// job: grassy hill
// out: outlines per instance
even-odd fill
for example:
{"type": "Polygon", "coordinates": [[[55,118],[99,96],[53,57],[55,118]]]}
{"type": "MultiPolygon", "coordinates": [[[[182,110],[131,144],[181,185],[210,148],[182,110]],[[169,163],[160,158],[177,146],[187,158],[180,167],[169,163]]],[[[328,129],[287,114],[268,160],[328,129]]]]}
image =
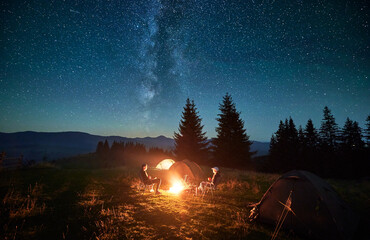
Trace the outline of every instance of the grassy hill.
{"type": "MultiPolygon", "coordinates": [[[[204,198],[190,194],[175,195],[166,191],[169,187],[168,183],[164,182],[162,188],[162,195],[155,195],[149,192],[143,194],[137,190],[138,182],[138,169],[125,167],[108,169],[96,169],[64,168],[47,164],[28,169],[0,172],[0,224],[2,228],[0,232],[0,239],[270,239],[275,227],[249,223],[247,219],[249,212],[248,203],[257,202],[275,179],[279,175],[265,174],[227,169],[223,169],[223,181],[214,197],[208,196],[204,198]]],[[[367,232],[366,228],[370,211],[370,183],[366,181],[344,181],[328,180],[342,197],[360,214],[362,221],[356,239],[360,239],[367,232]]],[[[291,233],[281,231],[277,239],[301,239],[291,233]]],[[[163,172],[150,169],[150,174],[154,176],[163,177],[163,172]]]]}

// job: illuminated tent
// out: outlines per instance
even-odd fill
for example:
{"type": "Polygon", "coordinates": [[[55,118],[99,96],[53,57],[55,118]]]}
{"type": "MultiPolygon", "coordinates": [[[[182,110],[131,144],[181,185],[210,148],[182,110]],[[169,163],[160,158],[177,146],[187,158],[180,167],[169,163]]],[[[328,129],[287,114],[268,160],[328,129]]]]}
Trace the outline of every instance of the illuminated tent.
{"type": "Polygon", "coordinates": [[[174,160],[170,159],[165,159],[163,160],[157,164],[156,168],[162,170],[169,170],[169,169],[175,162],[174,160]]]}
{"type": "Polygon", "coordinates": [[[203,179],[204,177],[204,173],[200,166],[194,162],[190,161],[186,159],[187,160],[179,161],[177,162],[172,165],[169,170],[170,174],[171,174],[177,177],[177,178],[184,179],[184,176],[187,175],[187,179],[192,182],[195,182],[203,179]]]}
{"type": "Polygon", "coordinates": [[[330,185],[322,179],[312,173],[304,171],[293,170],[283,175],[272,184],[260,201],[251,211],[251,220],[255,219],[261,222],[271,224],[275,226],[280,225],[284,228],[305,236],[310,239],[330,239],[347,240],[352,238],[356,230],[358,220],[356,216],[349,207],[338,195],[330,185]]]}

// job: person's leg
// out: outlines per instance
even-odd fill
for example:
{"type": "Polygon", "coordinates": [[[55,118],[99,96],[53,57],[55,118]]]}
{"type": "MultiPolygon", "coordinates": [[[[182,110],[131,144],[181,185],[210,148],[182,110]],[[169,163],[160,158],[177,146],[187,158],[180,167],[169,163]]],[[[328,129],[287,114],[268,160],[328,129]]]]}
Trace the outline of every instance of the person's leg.
{"type": "Polygon", "coordinates": [[[203,193],[204,190],[204,186],[206,185],[206,181],[205,183],[204,181],[200,183],[199,188],[203,193]]]}
{"type": "Polygon", "coordinates": [[[161,179],[157,178],[158,179],[153,179],[152,182],[155,183],[156,183],[156,191],[154,192],[158,192],[159,188],[161,184],[161,179]]]}
{"type": "MultiPolygon", "coordinates": [[[[153,180],[151,179],[150,179],[144,184],[148,185],[152,185],[153,184],[153,180]]],[[[150,190],[154,190],[154,189],[152,186],[151,188],[149,187],[150,190]]]]}

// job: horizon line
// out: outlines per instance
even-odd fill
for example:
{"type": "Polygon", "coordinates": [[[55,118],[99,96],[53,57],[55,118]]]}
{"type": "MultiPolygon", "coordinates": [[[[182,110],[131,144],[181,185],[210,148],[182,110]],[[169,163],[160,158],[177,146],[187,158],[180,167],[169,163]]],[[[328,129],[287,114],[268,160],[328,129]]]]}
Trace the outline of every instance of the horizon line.
{"type": "MultiPolygon", "coordinates": [[[[79,133],[88,134],[93,136],[108,137],[115,137],[130,138],[134,139],[137,138],[141,139],[146,138],[155,138],[164,137],[170,139],[175,139],[173,137],[169,137],[162,134],[162,135],[155,136],[137,137],[129,137],[117,135],[106,135],[92,134],[92,133],[75,130],[61,131],[43,131],[27,130],[23,130],[25,131],[8,132],[0,131],[0,133],[10,134],[23,133],[27,132],[40,133],[79,133]]],[[[257,142],[262,142],[267,143],[271,141],[264,141],[250,140],[248,141],[257,142]]],[[[211,137],[213,138],[206,138],[209,139],[213,139],[216,137],[211,137]]]]}

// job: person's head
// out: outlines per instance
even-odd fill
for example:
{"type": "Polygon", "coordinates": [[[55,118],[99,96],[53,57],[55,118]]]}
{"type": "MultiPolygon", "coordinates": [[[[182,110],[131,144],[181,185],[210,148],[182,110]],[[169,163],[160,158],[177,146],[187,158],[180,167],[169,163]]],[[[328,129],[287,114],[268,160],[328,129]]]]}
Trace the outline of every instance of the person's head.
{"type": "Polygon", "coordinates": [[[147,164],[145,163],[143,165],[142,163],[142,168],[145,172],[147,169],[147,164]]]}
{"type": "Polygon", "coordinates": [[[219,168],[217,167],[213,167],[212,169],[214,174],[217,174],[215,173],[219,172],[219,168]]]}

